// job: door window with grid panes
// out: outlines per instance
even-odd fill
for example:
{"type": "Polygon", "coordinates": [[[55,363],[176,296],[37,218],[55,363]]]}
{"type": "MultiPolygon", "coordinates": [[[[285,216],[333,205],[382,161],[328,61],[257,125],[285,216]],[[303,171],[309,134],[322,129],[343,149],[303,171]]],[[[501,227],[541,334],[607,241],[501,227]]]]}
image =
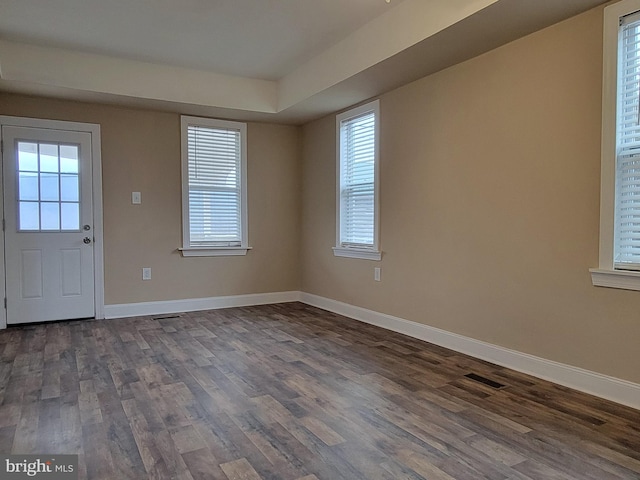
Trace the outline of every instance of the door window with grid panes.
{"type": "Polygon", "coordinates": [[[80,231],[79,146],[62,144],[27,141],[17,141],[18,195],[18,231],[80,231]]]}

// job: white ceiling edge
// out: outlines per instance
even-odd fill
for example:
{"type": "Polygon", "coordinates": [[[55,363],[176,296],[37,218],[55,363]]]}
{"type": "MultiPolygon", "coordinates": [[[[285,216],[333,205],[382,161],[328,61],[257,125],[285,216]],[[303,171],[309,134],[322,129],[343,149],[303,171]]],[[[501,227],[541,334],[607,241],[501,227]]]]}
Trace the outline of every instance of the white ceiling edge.
{"type": "MultiPolygon", "coordinates": [[[[335,64],[321,54],[278,82],[221,75],[210,72],[124,60],[115,58],[20,44],[0,40],[0,91],[158,110],[184,114],[246,121],[273,122],[299,125],[328,114],[339,111],[461,62],[477,56],[597,6],[605,4],[608,0],[498,0],[458,21],[431,34],[420,41],[403,49],[396,44],[382,53],[378,62],[371,56],[354,70],[347,55],[335,64]],[[322,67],[336,72],[321,76],[322,67]]],[[[401,36],[408,46],[418,37],[407,38],[402,27],[393,27],[388,18],[379,22],[385,29],[380,36],[393,43],[395,36],[401,36]]],[[[354,62],[359,60],[361,53],[359,36],[375,35],[374,30],[367,34],[357,31],[352,34],[354,62]]],[[[467,1],[471,8],[478,8],[478,3],[467,1]]],[[[415,8],[416,1],[406,0],[400,6],[407,2],[415,8]]],[[[341,48],[351,48],[347,42],[341,48]]]]}
{"type": "MultiPolygon", "coordinates": [[[[351,78],[361,72],[384,61],[496,2],[495,0],[407,0],[369,23],[276,82],[264,80],[218,74],[211,72],[135,61],[101,55],[0,40],[0,90],[36,93],[40,91],[65,97],[74,96],[73,91],[81,98],[113,96],[127,104],[126,99],[146,100],[174,107],[183,105],[192,111],[198,106],[227,111],[237,110],[241,118],[242,112],[277,116],[280,111],[294,111],[297,105],[351,78]]],[[[313,113],[305,110],[305,117],[313,113]]]]}
{"type": "Polygon", "coordinates": [[[375,65],[380,63],[476,13],[498,0],[407,0],[378,17],[281,79],[278,85],[278,101],[279,111],[289,108],[329,88],[334,86],[375,65]]]}
{"type": "Polygon", "coordinates": [[[270,81],[230,76],[178,67],[140,62],[101,55],[83,53],[54,48],[29,45],[0,40],[0,73],[2,80],[62,88],[89,92],[109,94],[153,100],[161,100],[182,103],[269,113],[277,113],[276,84],[270,81]]]}

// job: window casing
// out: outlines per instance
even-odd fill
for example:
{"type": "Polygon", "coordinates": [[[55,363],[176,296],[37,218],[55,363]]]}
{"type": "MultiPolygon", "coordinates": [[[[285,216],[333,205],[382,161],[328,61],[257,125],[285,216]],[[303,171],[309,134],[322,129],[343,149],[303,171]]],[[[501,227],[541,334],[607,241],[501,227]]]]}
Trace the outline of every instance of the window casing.
{"type": "Polygon", "coordinates": [[[338,256],[376,260],[381,260],[378,241],[379,208],[378,204],[379,150],[379,102],[377,100],[338,115],[336,119],[337,142],[337,206],[336,245],[333,253],[338,256]]]}
{"type": "Polygon", "coordinates": [[[246,141],[246,124],[242,123],[195,117],[181,116],[182,161],[183,227],[183,256],[200,256],[245,255],[248,249],[247,234],[246,141]]]}
{"type": "Polygon", "coordinates": [[[624,0],[605,8],[604,29],[603,112],[602,124],[600,240],[599,268],[590,269],[593,285],[635,290],[640,290],[640,60],[640,0],[624,0]]]}

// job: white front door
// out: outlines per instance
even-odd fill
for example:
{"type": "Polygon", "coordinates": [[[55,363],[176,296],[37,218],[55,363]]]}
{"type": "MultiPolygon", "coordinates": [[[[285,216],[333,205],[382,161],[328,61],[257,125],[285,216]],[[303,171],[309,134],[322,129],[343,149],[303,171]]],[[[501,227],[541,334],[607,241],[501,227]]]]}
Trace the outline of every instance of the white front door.
{"type": "Polygon", "coordinates": [[[43,321],[95,317],[94,280],[94,239],[93,230],[91,134],[86,132],[7,126],[2,126],[3,150],[3,180],[7,324],[39,322],[43,321]]]}

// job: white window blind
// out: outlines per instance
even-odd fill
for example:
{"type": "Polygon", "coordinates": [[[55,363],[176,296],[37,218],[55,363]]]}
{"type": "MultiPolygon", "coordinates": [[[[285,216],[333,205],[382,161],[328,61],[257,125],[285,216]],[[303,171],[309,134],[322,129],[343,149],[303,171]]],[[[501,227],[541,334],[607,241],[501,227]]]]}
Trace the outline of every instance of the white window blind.
{"type": "Polygon", "coordinates": [[[239,128],[189,124],[187,128],[188,172],[188,227],[189,247],[235,247],[243,245],[242,188],[242,132],[239,128]]]}
{"type": "Polygon", "coordinates": [[[614,258],[615,268],[640,270],[640,111],[639,107],[640,95],[640,13],[622,18],[619,44],[618,89],[616,164],[616,204],[615,227],[615,247],[614,258]]]}
{"type": "Polygon", "coordinates": [[[372,249],[376,248],[376,159],[377,155],[376,146],[376,111],[367,111],[356,116],[344,119],[340,123],[340,177],[339,246],[343,247],[362,248],[372,249]]]}

